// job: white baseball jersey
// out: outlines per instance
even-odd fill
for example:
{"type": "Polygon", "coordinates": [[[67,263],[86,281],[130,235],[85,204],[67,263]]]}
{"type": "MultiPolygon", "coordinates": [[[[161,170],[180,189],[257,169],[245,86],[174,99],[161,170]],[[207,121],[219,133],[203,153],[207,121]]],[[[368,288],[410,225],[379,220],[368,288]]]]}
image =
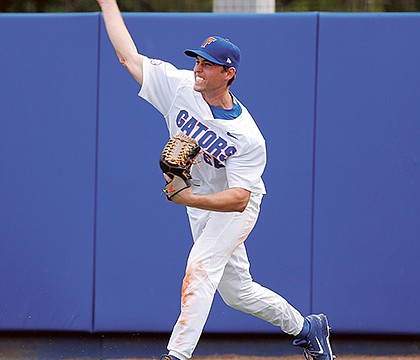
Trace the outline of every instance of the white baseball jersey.
{"type": "Polygon", "coordinates": [[[171,137],[181,133],[196,139],[204,153],[200,155],[198,166],[194,165],[191,170],[193,192],[197,194],[209,194],[236,187],[243,188],[255,194],[265,194],[265,187],[262,179],[262,175],[266,164],[266,153],[265,140],[247,109],[235,99],[242,108],[242,113],[235,119],[215,119],[209,106],[199,92],[194,91],[194,71],[176,69],[172,64],[159,60],[144,58],[143,83],[139,95],[154,106],[164,116],[171,137]]]}

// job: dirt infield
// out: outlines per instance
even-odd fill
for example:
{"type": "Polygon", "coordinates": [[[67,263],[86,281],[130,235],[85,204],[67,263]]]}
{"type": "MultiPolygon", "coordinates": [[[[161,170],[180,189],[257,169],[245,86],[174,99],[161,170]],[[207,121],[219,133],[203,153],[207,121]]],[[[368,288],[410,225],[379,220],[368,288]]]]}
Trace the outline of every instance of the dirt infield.
{"type": "MultiPolygon", "coordinates": [[[[272,357],[256,357],[252,356],[250,357],[244,356],[226,355],[228,356],[216,357],[205,357],[195,358],[198,360],[259,360],[304,360],[303,356],[298,355],[296,356],[272,357]]],[[[420,360],[420,355],[414,356],[401,356],[397,355],[387,356],[375,356],[353,355],[344,355],[337,357],[337,360],[398,360],[420,360]]]]}
{"type": "MultiPolygon", "coordinates": [[[[138,335],[116,334],[44,333],[0,333],[0,360],[123,360],[158,360],[159,355],[163,353],[167,343],[167,334],[146,334],[138,335]]],[[[193,360],[304,360],[303,351],[293,348],[288,337],[268,336],[222,336],[218,334],[204,336],[193,360]]],[[[337,356],[337,360],[420,360],[420,336],[344,336],[338,335],[334,338],[333,349],[337,356]]]]}
{"type": "MultiPolygon", "coordinates": [[[[207,357],[198,357],[194,359],[201,360],[302,360],[305,358],[300,355],[293,356],[273,357],[238,356],[232,355],[225,355],[227,356],[207,357]]],[[[412,356],[402,356],[398,355],[386,356],[375,356],[353,355],[344,355],[337,357],[337,360],[399,360],[420,360],[420,355],[412,356]]]]}
{"type": "MultiPolygon", "coordinates": [[[[199,360],[304,360],[303,356],[299,355],[293,356],[271,357],[244,356],[233,355],[225,355],[221,356],[208,356],[204,357],[202,356],[194,357],[194,359],[199,360]]],[[[341,356],[337,356],[337,360],[420,360],[420,355],[396,355],[376,356],[354,355],[345,355],[341,356]]],[[[157,360],[155,359],[133,358],[131,359],[124,359],[127,360],[157,360]]],[[[110,360],[123,360],[121,359],[107,359],[110,360]]]]}

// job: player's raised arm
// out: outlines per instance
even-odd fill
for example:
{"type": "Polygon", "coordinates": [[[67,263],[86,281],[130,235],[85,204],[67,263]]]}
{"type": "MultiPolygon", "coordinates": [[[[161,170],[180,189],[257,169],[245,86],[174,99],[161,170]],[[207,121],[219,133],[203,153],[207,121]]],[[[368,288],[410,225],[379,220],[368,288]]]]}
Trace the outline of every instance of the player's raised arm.
{"type": "Polygon", "coordinates": [[[96,0],[101,8],[103,15],[107,32],[110,40],[115,50],[120,62],[141,85],[143,81],[143,56],[139,54],[135,44],[124,22],[116,0],[96,0]]]}

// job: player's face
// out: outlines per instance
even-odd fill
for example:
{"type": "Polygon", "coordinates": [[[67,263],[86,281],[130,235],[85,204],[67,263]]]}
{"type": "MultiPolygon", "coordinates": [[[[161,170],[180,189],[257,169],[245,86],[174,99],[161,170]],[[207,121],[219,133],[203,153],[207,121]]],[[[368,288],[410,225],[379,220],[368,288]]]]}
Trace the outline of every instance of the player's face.
{"type": "Polygon", "coordinates": [[[204,95],[211,94],[226,90],[227,86],[227,82],[229,78],[228,72],[224,70],[223,66],[215,64],[197,55],[196,62],[194,69],[195,82],[194,85],[194,90],[199,92],[204,95]]]}

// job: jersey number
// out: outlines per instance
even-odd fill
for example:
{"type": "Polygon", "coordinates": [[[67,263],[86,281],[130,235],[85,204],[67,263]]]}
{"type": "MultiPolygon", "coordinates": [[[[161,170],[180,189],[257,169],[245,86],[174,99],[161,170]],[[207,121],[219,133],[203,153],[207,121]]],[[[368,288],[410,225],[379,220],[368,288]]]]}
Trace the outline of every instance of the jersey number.
{"type": "Polygon", "coordinates": [[[204,153],[203,156],[205,162],[211,166],[213,166],[218,169],[224,167],[224,166],[220,161],[215,158],[211,156],[206,153],[204,153]]]}

